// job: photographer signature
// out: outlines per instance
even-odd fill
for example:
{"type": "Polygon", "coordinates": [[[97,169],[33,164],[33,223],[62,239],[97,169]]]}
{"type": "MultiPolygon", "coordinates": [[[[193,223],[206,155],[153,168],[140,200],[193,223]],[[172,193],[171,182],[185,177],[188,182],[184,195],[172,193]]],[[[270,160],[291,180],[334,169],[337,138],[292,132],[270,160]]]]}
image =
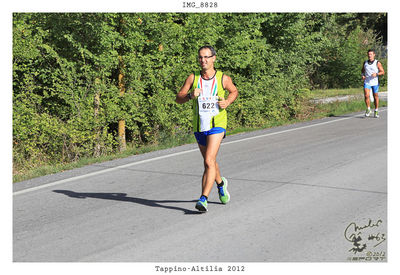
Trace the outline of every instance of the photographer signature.
{"type": "Polygon", "coordinates": [[[386,240],[386,234],[378,232],[370,232],[378,228],[384,222],[380,219],[374,222],[370,219],[366,225],[360,226],[353,222],[348,225],[345,230],[344,235],[347,241],[352,243],[354,247],[349,250],[349,252],[354,252],[354,254],[364,251],[367,247],[367,242],[363,241],[363,237],[364,240],[373,241],[377,243],[372,247],[378,246],[386,240]],[[363,235],[369,235],[366,237],[363,235]],[[366,233],[367,230],[369,234],[366,233]]]}

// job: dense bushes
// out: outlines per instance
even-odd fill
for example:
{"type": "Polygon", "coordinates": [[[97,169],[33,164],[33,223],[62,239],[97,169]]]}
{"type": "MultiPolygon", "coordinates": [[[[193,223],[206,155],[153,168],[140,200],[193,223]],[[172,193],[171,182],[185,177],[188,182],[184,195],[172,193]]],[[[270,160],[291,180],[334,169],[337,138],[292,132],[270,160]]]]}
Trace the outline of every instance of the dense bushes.
{"type": "Polygon", "coordinates": [[[303,89],[360,86],[360,69],[369,47],[381,48],[381,41],[373,31],[359,28],[356,14],[231,14],[227,13],[189,14],[182,13],[104,14],[76,13],[38,14],[19,13],[13,15],[13,154],[15,170],[51,162],[70,162],[85,156],[107,154],[118,149],[118,121],[125,120],[127,140],[136,146],[157,142],[165,136],[179,136],[190,131],[191,111],[189,105],[177,105],[174,101],[175,95],[188,75],[199,68],[197,62],[197,49],[204,44],[214,45],[217,51],[216,67],[230,75],[238,88],[240,95],[235,104],[229,107],[229,128],[263,125],[269,120],[294,118],[300,107],[299,100],[303,89]]]}

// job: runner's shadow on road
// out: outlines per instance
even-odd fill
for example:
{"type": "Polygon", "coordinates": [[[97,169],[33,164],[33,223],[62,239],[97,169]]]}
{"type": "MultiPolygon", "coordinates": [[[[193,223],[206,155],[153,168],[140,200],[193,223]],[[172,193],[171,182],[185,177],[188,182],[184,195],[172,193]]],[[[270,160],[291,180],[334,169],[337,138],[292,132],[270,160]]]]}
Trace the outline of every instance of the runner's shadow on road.
{"type": "Polygon", "coordinates": [[[187,201],[175,200],[154,200],[132,197],[127,197],[127,193],[81,193],[68,190],[53,190],[53,192],[63,194],[72,198],[84,199],[89,198],[103,199],[106,200],[122,201],[135,203],[151,207],[156,207],[168,209],[175,210],[183,211],[185,215],[191,215],[202,214],[202,212],[194,211],[187,209],[175,206],[163,205],[165,203],[179,203],[196,202],[196,200],[187,201]]]}

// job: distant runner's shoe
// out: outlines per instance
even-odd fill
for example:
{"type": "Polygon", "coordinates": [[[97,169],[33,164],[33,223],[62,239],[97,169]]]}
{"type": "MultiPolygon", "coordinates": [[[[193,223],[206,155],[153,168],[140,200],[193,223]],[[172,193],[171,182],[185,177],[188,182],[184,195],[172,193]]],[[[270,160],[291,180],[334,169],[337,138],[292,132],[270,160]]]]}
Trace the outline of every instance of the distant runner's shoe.
{"type": "Polygon", "coordinates": [[[365,117],[369,117],[371,113],[371,110],[369,109],[367,109],[365,113],[365,117]]]}
{"type": "Polygon", "coordinates": [[[230,199],[230,195],[227,189],[228,183],[227,179],[223,177],[221,177],[223,182],[223,185],[217,187],[220,201],[224,204],[228,203],[230,199]]]}
{"type": "Polygon", "coordinates": [[[374,117],[377,118],[379,118],[379,114],[378,111],[375,111],[374,113],[374,117]]]}
{"type": "Polygon", "coordinates": [[[209,211],[207,209],[208,202],[207,204],[207,199],[203,196],[202,195],[197,203],[196,202],[195,208],[201,212],[205,212],[209,211]]]}

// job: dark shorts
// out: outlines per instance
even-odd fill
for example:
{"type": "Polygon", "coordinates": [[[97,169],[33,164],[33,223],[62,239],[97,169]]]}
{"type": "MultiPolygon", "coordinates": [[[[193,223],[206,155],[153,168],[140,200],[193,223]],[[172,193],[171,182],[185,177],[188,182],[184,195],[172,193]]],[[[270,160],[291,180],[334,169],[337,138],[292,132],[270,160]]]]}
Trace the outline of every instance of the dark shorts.
{"type": "Polygon", "coordinates": [[[207,136],[210,135],[221,133],[225,133],[224,137],[225,139],[226,133],[226,129],[225,129],[221,127],[214,127],[208,131],[202,132],[194,132],[194,134],[199,145],[206,146],[207,136]]]}

